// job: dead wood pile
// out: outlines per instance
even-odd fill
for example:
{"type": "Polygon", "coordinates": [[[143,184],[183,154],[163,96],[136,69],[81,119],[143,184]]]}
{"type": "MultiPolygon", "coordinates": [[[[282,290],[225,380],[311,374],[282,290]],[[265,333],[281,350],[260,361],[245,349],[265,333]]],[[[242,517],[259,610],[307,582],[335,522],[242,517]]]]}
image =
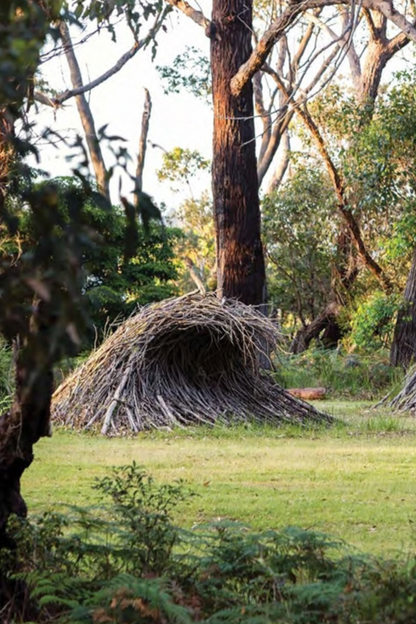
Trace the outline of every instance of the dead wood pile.
{"type": "Polygon", "coordinates": [[[416,412],[416,366],[413,366],[408,372],[405,378],[401,391],[392,399],[389,402],[387,397],[379,404],[386,404],[394,410],[400,412],[409,411],[416,412]]]}
{"type": "Polygon", "coordinates": [[[77,369],[57,389],[53,397],[52,414],[54,422],[79,429],[100,429],[103,434],[115,435],[127,431],[136,432],[152,428],[162,428],[200,423],[235,422],[251,419],[276,423],[283,421],[297,422],[331,420],[312,406],[291,396],[275,383],[271,376],[260,371],[259,362],[266,352],[273,350],[279,336],[274,324],[255,309],[235,301],[221,302],[213,295],[191,294],[145,307],[122,325],[77,369]]]}

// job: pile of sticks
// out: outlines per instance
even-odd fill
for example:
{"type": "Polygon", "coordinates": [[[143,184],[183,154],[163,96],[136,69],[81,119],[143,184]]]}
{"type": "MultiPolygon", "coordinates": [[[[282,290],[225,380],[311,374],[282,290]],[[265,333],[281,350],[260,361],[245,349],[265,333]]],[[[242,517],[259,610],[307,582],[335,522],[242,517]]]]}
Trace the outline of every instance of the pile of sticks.
{"type": "Polygon", "coordinates": [[[268,355],[276,346],[279,335],[274,324],[254,308],[235,301],[220,302],[215,295],[190,294],[145,307],[119,327],[90,357],[86,362],[72,373],[55,392],[53,399],[52,416],[55,423],[79,429],[99,429],[103,434],[114,435],[157,428],[169,428],[199,423],[214,424],[219,421],[229,423],[250,420],[275,423],[283,421],[298,422],[330,420],[328,416],[285,392],[261,367],[268,355]]]}
{"type": "Polygon", "coordinates": [[[407,411],[416,412],[416,366],[413,366],[408,372],[405,378],[401,391],[392,399],[388,401],[388,396],[382,402],[395,410],[393,411],[403,412],[407,411]]]}

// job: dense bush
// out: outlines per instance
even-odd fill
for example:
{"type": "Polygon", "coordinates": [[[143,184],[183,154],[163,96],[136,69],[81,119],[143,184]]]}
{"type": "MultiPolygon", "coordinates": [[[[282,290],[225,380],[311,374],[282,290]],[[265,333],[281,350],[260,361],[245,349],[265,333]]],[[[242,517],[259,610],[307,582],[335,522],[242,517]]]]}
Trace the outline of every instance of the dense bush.
{"type": "Polygon", "coordinates": [[[4,550],[0,553],[0,563],[26,582],[37,622],[139,624],[204,622],[208,624],[235,622],[258,624],[408,624],[416,619],[416,569],[413,559],[407,563],[381,561],[348,552],[344,544],[319,533],[292,528],[280,532],[270,531],[255,533],[235,522],[221,521],[185,532],[173,523],[174,508],[190,494],[182,484],[158,485],[141,469],[133,465],[117,469],[96,486],[108,503],[92,509],[71,508],[65,515],[52,512],[30,522],[13,519],[9,526],[10,537],[18,543],[18,551],[12,556],[4,550]]]}
{"type": "MultiPolygon", "coordinates": [[[[96,192],[84,189],[76,178],[61,177],[35,184],[36,193],[45,201],[56,202],[56,221],[53,226],[53,237],[56,244],[63,243],[68,233],[74,213],[79,214],[85,233],[80,241],[82,261],[82,283],[83,301],[88,319],[87,336],[83,347],[90,347],[97,336],[101,339],[109,324],[116,319],[120,321],[130,315],[138,305],[144,305],[154,301],[159,301],[176,293],[174,281],[177,276],[175,261],[175,246],[182,233],[178,228],[166,228],[158,221],[152,221],[146,228],[142,225],[135,226],[134,241],[135,253],[130,253],[126,233],[129,224],[122,208],[110,205],[96,192]]],[[[10,238],[1,250],[0,259],[11,264],[18,255],[28,258],[33,254],[38,240],[42,240],[42,222],[37,215],[25,210],[20,199],[13,198],[9,200],[11,213],[19,218],[19,230],[15,238],[10,238]]],[[[43,253],[47,259],[51,252],[45,240],[43,244],[43,253]]]]}
{"type": "Polygon", "coordinates": [[[348,337],[350,344],[356,345],[361,351],[368,352],[375,351],[383,347],[388,348],[392,340],[396,318],[396,314],[402,301],[402,297],[396,294],[387,295],[379,291],[375,291],[371,295],[366,297],[363,301],[357,303],[355,309],[352,313],[350,323],[351,331],[348,337]]]}
{"type": "Polygon", "coordinates": [[[276,378],[285,388],[302,387],[326,387],[332,397],[342,397],[358,399],[372,399],[381,397],[402,381],[403,377],[402,371],[389,365],[388,353],[382,351],[374,352],[370,355],[361,355],[344,353],[339,350],[326,350],[312,347],[307,351],[299,355],[279,356],[276,365],[276,378]]]}

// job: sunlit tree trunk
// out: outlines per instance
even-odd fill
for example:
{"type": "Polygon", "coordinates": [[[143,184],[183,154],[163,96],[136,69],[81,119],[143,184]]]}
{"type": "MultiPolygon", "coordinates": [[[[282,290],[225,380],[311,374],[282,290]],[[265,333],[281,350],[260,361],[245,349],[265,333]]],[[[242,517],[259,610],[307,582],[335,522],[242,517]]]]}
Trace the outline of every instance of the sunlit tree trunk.
{"type": "Polygon", "coordinates": [[[265,300],[265,272],[263,252],[260,234],[260,217],[254,125],[253,92],[250,80],[238,97],[231,96],[230,81],[240,66],[251,54],[252,20],[252,3],[241,0],[214,0],[211,29],[211,57],[214,116],[213,160],[212,180],[217,243],[219,296],[234,297],[248,304],[262,304],[265,300]]]}

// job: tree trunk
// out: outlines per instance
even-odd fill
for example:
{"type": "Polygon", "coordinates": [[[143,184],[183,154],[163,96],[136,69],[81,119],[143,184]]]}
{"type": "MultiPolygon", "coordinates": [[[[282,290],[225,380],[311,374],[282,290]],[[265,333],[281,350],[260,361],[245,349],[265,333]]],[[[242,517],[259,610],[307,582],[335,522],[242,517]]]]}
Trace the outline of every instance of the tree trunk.
{"type": "MultiPolygon", "coordinates": [[[[84,131],[93,168],[99,190],[107,199],[110,203],[109,180],[108,175],[97,134],[93,115],[85,94],[81,93],[75,97],[79,114],[84,131]]],[[[70,71],[71,81],[74,88],[78,88],[83,86],[81,71],[75,54],[68,26],[65,22],[60,22],[59,29],[66,57],[70,71]]]]}
{"type": "Polygon", "coordinates": [[[260,234],[260,215],[255,147],[253,93],[252,82],[248,82],[239,96],[232,97],[230,83],[232,78],[251,54],[252,18],[252,2],[240,0],[214,0],[211,29],[211,62],[214,115],[213,159],[212,172],[213,196],[217,243],[218,273],[218,289],[220,297],[234,297],[247,304],[261,305],[265,300],[265,271],[263,251],[260,234]]]}
{"type": "MultiPolygon", "coordinates": [[[[53,319],[43,313],[42,306],[37,305],[31,320],[24,346],[19,350],[16,360],[16,387],[13,405],[7,413],[0,416],[0,550],[4,548],[14,551],[15,545],[7,534],[7,521],[12,513],[24,518],[27,509],[20,490],[21,476],[33,461],[33,446],[42,437],[50,435],[50,403],[53,390],[53,380],[52,365],[48,356],[51,325],[53,319]]],[[[14,621],[13,617],[17,616],[25,619],[34,619],[28,599],[25,583],[8,578],[4,570],[0,569],[0,606],[9,605],[9,612],[1,610],[3,621],[14,621]]]]}
{"type": "Polygon", "coordinates": [[[141,130],[139,141],[139,145],[136,168],[136,180],[135,189],[136,191],[135,204],[138,208],[139,200],[138,192],[142,191],[143,185],[143,176],[147,143],[147,139],[151,113],[152,103],[149,91],[145,88],[145,99],[142,117],[141,130]]]}
{"type": "Polygon", "coordinates": [[[341,330],[337,321],[337,317],[339,312],[339,306],[335,303],[330,303],[321,314],[317,317],[306,327],[298,331],[290,347],[290,352],[294,354],[298,354],[307,350],[312,340],[318,338],[323,331],[322,346],[329,348],[335,347],[341,337],[341,330]]]}
{"type": "Polygon", "coordinates": [[[398,314],[390,356],[390,362],[392,366],[401,366],[405,368],[416,361],[416,249],[413,255],[412,262],[405,288],[404,295],[405,302],[398,314]]]}

